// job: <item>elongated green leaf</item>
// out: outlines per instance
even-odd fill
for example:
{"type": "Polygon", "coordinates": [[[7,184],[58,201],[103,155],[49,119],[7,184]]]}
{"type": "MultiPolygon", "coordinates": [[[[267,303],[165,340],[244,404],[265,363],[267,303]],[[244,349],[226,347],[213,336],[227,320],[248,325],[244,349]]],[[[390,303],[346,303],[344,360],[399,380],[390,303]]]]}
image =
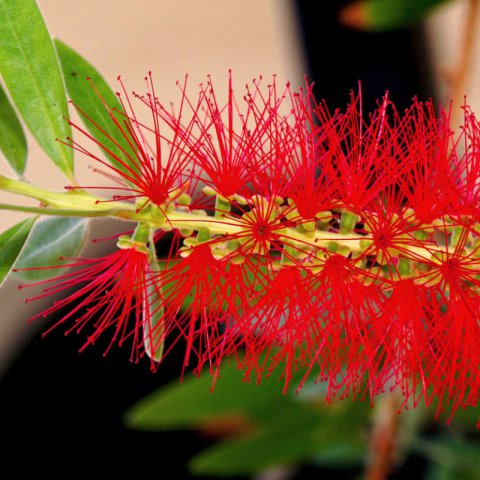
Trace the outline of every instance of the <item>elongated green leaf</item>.
{"type": "MultiPolygon", "coordinates": [[[[252,417],[266,405],[270,407],[273,403],[289,398],[282,394],[283,383],[273,376],[263,380],[260,386],[253,382],[243,382],[243,374],[237,367],[235,359],[230,359],[223,364],[213,392],[212,387],[213,378],[206,372],[198,378],[192,377],[187,379],[181,384],[174,382],[145,398],[126,413],[126,423],[133,428],[149,430],[166,430],[178,428],[188,428],[204,424],[213,418],[220,416],[224,417],[241,412],[248,412],[252,417]],[[241,407],[238,403],[241,398],[241,407]]],[[[294,377],[292,381],[292,388],[302,375],[299,371],[298,378],[294,377]]]]}
{"type": "Polygon", "coordinates": [[[306,425],[299,428],[287,430],[269,432],[244,438],[229,440],[206,450],[192,459],[189,466],[193,472],[201,474],[216,475],[248,475],[271,467],[295,464],[307,460],[313,455],[315,448],[312,442],[312,432],[314,427],[306,425]]]}
{"type": "Polygon", "coordinates": [[[350,26],[362,29],[374,31],[384,31],[399,28],[422,20],[432,9],[449,0],[357,0],[343,9],[340,15],[342,22],[350,26]]]}
{"type": "Polygon", "coordinates": [[[80,55],[57,38],[55,44],[60,58],[69,95],[75,105],[83,112],[82,119],[93,138],[102,146],[102,150],[113,166],[124,172],[132,174],[130,170],[138,171],[138,167],[131,159],[136,157],[133,142],[129,142],[130,137],[124,125],[127,117],[117,112],[123,112],[120,102],[115,94],[98,71],[80,55]],[[121,128],[116,125],[113,117],[117,120],[121,128]],[[87,78],[91,78],[91,83],[87,82],[87,78]],[[89,117],[89,121],[85,116],[89,117]]]}
{"type": "Polygon", "coordinates": [[[20,122],[1,85],[0,86],[0,149],[12,168],[18,175],[22,174],[26,166],[27,150],[27,145],[25,136],[20,122]]]}
{"type": "Polygon", "coordinates": [[[41,14],[34,0],[0,0],[0,72],[15,104],[28,127],[42,148],[69,179],[73,179],[73,150],[57,141],[56,138],[64,139],[71,135],[71,130],[65,118],[68,114],[66,94],[58,60],[51,38],[41,14]]]}
{"type": "Polygon", "coordinates": [[[28,237],[36,219],[36,217],[31,217],[17,224],[1,234],[0,235],[0,285],[2,284],[13,266],[25,243],[28,237]]]}
{"type": "Polygon", "coordinates": [[[30,236],[15,265],[16,269],[15,276],[25,282],[32,282],[54,277],[60,274],[63,269],[57,268],[51,269],[42,267],[61,265],[70,262],[71,258],[77,256],[82,248],[86,232],[88,220],[83,218],[57,217],[51,217],[37,223],[32,231],[30,236]]]}

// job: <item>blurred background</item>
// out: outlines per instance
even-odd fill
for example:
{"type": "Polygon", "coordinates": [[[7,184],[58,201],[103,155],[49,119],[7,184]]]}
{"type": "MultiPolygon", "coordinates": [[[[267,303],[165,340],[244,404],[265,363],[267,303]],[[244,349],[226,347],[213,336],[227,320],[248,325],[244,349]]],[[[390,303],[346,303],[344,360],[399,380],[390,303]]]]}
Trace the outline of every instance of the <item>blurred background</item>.
{"type": "MultiPolygon", "coordinates": [[[[344,9],[352,2],[344,1],[315,2],[306,0],[140,0],[134,3],[128,0],[37,0],[51,33],[73,48],[97,67],[114,89],[119,88],[116,79],[120,74],[129,90],[144,91],[144,76],[149,70],[153,72],[157,93],[162,101],[177,101],[180,92],[174,83],[188,73],[192,90],[211,73],[219,91],[226,85],[228,68],[232,68],[235,86],[241,91],[245,83],[262,74],[267,80],[274,73],[280,83],[290,81],[295,89],[303,84],[305,73],[314,83],[317,98],[326,100],[331,109],[345,107],[351,90],[356,90],[361,80],[365,110],[371,110],[387,89],[401,112],[415,96],[443,101],[458,94],[452,87],[462,61],[470,0],[444,2],[417,21],[385,28],[367,28],[361,11],[344,9]]],[[[16,476],[26,471],[42,474],[70,476],[64,465],[78,473],[107,473],[109,477],[131,471],[137,476],[154,474],[167,479],[211,478],[207,476],[191,476],[186,465],[189,458],[214,442],[213,437],[197,432],[143,432],[125,428],[123,413],[147,394],[179,376],[179,367],[174,352],[155,375],[149,372],[147,363],[133,366],[128,360],[128,352],[113,351],[105,358],[94,347],[78,355],[81,339],[55,332],[42,339],[39,333],[47,326],[40,321],[28,326],[26,320],[41,309],[41,302],[25,305],[26,293],[17,291],[17,284],[11,279],[0,290],[0,432],[7,445],[3,452],[3,469],[15,465],[16,476]],[[24,459],[20,464],[13,461],[14,452],[20,452],[24,459]]],[[[29,137],[29,163],[24,177],[36,184],[61,189],[66,181],[29,137]]],[[[274,470],[259,478],[333,478],[358,478],[358,469],[328,470],[305,463],[292,469],[274,470]]],[[[470,61],[480,53],[478,37],[472,35],[467,63],[468,76],[461,80],[461,99],[465,93],[475,112],[480,103],[479,63],[470,61]]],[[[425,462],[414,456],[404,469],[398,469],[391,478],[425,478],[425,462]]],[[[125,228],[117,222],[94,221],[91,228],[90,240],[110,235],[125,228]]],[[[89,160],[76,157],[76,166],[81,185],[92,184],[89,160]]],[[[98,255],[113,248],[112,242],[90,243],[85,247],[88,255],[98,255]]],[[[3,212],[0,218],[1,231],[17,222],[21,215],[3,212]]],[[[2,174],[11,175],[7,163],[2,161],[0,167],[2,174]]]]}

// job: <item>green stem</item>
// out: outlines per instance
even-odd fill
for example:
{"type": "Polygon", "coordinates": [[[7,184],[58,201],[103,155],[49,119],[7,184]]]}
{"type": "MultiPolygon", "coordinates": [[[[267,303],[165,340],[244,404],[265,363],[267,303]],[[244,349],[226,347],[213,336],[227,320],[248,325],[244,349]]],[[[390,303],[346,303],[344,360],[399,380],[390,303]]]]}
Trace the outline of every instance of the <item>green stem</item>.
{"type": "Polygon", "coordinates": [[[135,242],[139,243],[144,244],[146,245],[149,241],[150,237],[150,230],[151,230],[149,225],[142,222],[138,224],[132,236],[132,240],[135,242]]]}
{"type": "Polygon", "coordinates": [[[69,210],[56,208],[42,207],[23,206],[7,204],[0,203],[0,210],[15,211],[38,214],[55,216],[82,217],[86,217],[105,216],[104,212],[98,211],[69,210]]]}
{"type": "MultiPolygon", "coordinates": [[[[40,207],[29,207],[0,204],[0,210],[11,209],[9,210],[51,215],[93,217],[106,216],[143,223],[142,230],[151,228],[168,230],[175,229],[191,229],[197,231],[207,228],[211,236],[215,235],[242,238],[249,235],[249,228],[241,218],[233,218],[226,215],[219,217],[215,217],[172,209],[168,211],[167,216],[153,216],[150,208],[144,208],[139,211],[132,203],[113,201],[107,201],[81,190],[73,190],[62,193],[35,186],[27,182],[10,179],[0,175],[0,190],[36,199],[40,201],[44,206],[40,207]]],[[[305,232],[301,229],[293,228],[283,228],[276,231],[278,241],[288,246],[304,249],[329,248],[333,241],[338,246],[345,247],[352,252],[362,252],[366,249],[361,243],[372,239],[369,235],[359,236],[352,232],[348,233],[338,233],[318,230],[305,232]]],[[[420,259],[430,259],[433,253],[445,251],[445,246],[430,245],[425,247],[412,246],[404,247],[420,259]]],[[[143,244],[148,242],[148,235],[143,230],[138,241],[143,244]]]]}

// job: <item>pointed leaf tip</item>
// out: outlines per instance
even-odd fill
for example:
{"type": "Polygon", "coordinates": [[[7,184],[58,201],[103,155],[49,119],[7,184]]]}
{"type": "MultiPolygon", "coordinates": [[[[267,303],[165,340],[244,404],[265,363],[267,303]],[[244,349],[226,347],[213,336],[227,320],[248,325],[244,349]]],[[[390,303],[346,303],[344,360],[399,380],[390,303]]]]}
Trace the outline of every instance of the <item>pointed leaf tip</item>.
{"type": "Polygon", "coordinates": [[[62,119],[68,116],[68,112],[65,88],[57,57],[48,31],[40,11],[34,0],[0,0],[0,72],[14,103],[26,124],[39,144],[56,165],[70,180],[74,180],[73,150],[65,145],[54,141],[56,137],[63,138],[71,134],[70,126],[62,119]]]}
{"type": "Polygon", "coordinates": [[[32,217],[22,221],[1,234],[0,235],[0,285],[2,284],[10,272],[13,266],[26,242],[37,217],[32,217]]]}

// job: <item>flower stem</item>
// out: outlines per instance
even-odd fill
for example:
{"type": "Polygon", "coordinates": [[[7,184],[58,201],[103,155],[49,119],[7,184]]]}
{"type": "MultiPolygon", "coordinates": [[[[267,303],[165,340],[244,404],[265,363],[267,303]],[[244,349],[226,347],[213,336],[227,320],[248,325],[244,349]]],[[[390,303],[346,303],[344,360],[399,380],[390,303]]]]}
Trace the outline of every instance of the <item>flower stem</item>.
{"type": "MultiPolygon", "coordinates": [[[[0,190],[36,199],[41,202],[41,206],[35,207],[0,204],[0,210],[9,210],[48,215],[93,217],[106,216],[142,223],[147,230],[150,228],[168,230],[172,229],[197,231],[208,230],[210,237],[217,236],[215,242],[221,242],[221,236],[240,239],[248,235],[248,226],[241,217],[230,216],[226,211],[219,217],[209,216],[204,212],[190,211],[184,207],[169,206],[166,213],[159,216],[154,214],[154,209],[149,206],[139,209],[132,203],[102,199],[82,190],[72,190],[62,193],[49,190],[23,181],[11,179],[0,175],[0,190]]],[[[372,240],[371,235],[360,235],[353,232],[334,232],[315,229],[311,231],[279,225],[275,232],[275,241],[289,247],[303,251],[315,251],[321,248],[328,249],[334,244],[335,248],[342,247],[353,253],[362,253],[365,249],[365,242],[372,240]]],[[[409,252],[410,256],[421,261],[425,259],[429,260],[435,252],[445,252],[445,247],[430,243],[424,245],[404,245],[404,250],[409,252]]],[[[147,243],[146,233],[142,238],[142,243],[147,243]]]]}
{"type": "Polygon", "coordinates": [[[374,411],[373,422],[370,439],[370,453],[366,469],[365,480],[383,480],[387,479],[395,461],[397,443],[398,443],[399,418],[398,411],[400,405],[399,396],[395,393],[387,393],[379,398],[374,411]]]}

